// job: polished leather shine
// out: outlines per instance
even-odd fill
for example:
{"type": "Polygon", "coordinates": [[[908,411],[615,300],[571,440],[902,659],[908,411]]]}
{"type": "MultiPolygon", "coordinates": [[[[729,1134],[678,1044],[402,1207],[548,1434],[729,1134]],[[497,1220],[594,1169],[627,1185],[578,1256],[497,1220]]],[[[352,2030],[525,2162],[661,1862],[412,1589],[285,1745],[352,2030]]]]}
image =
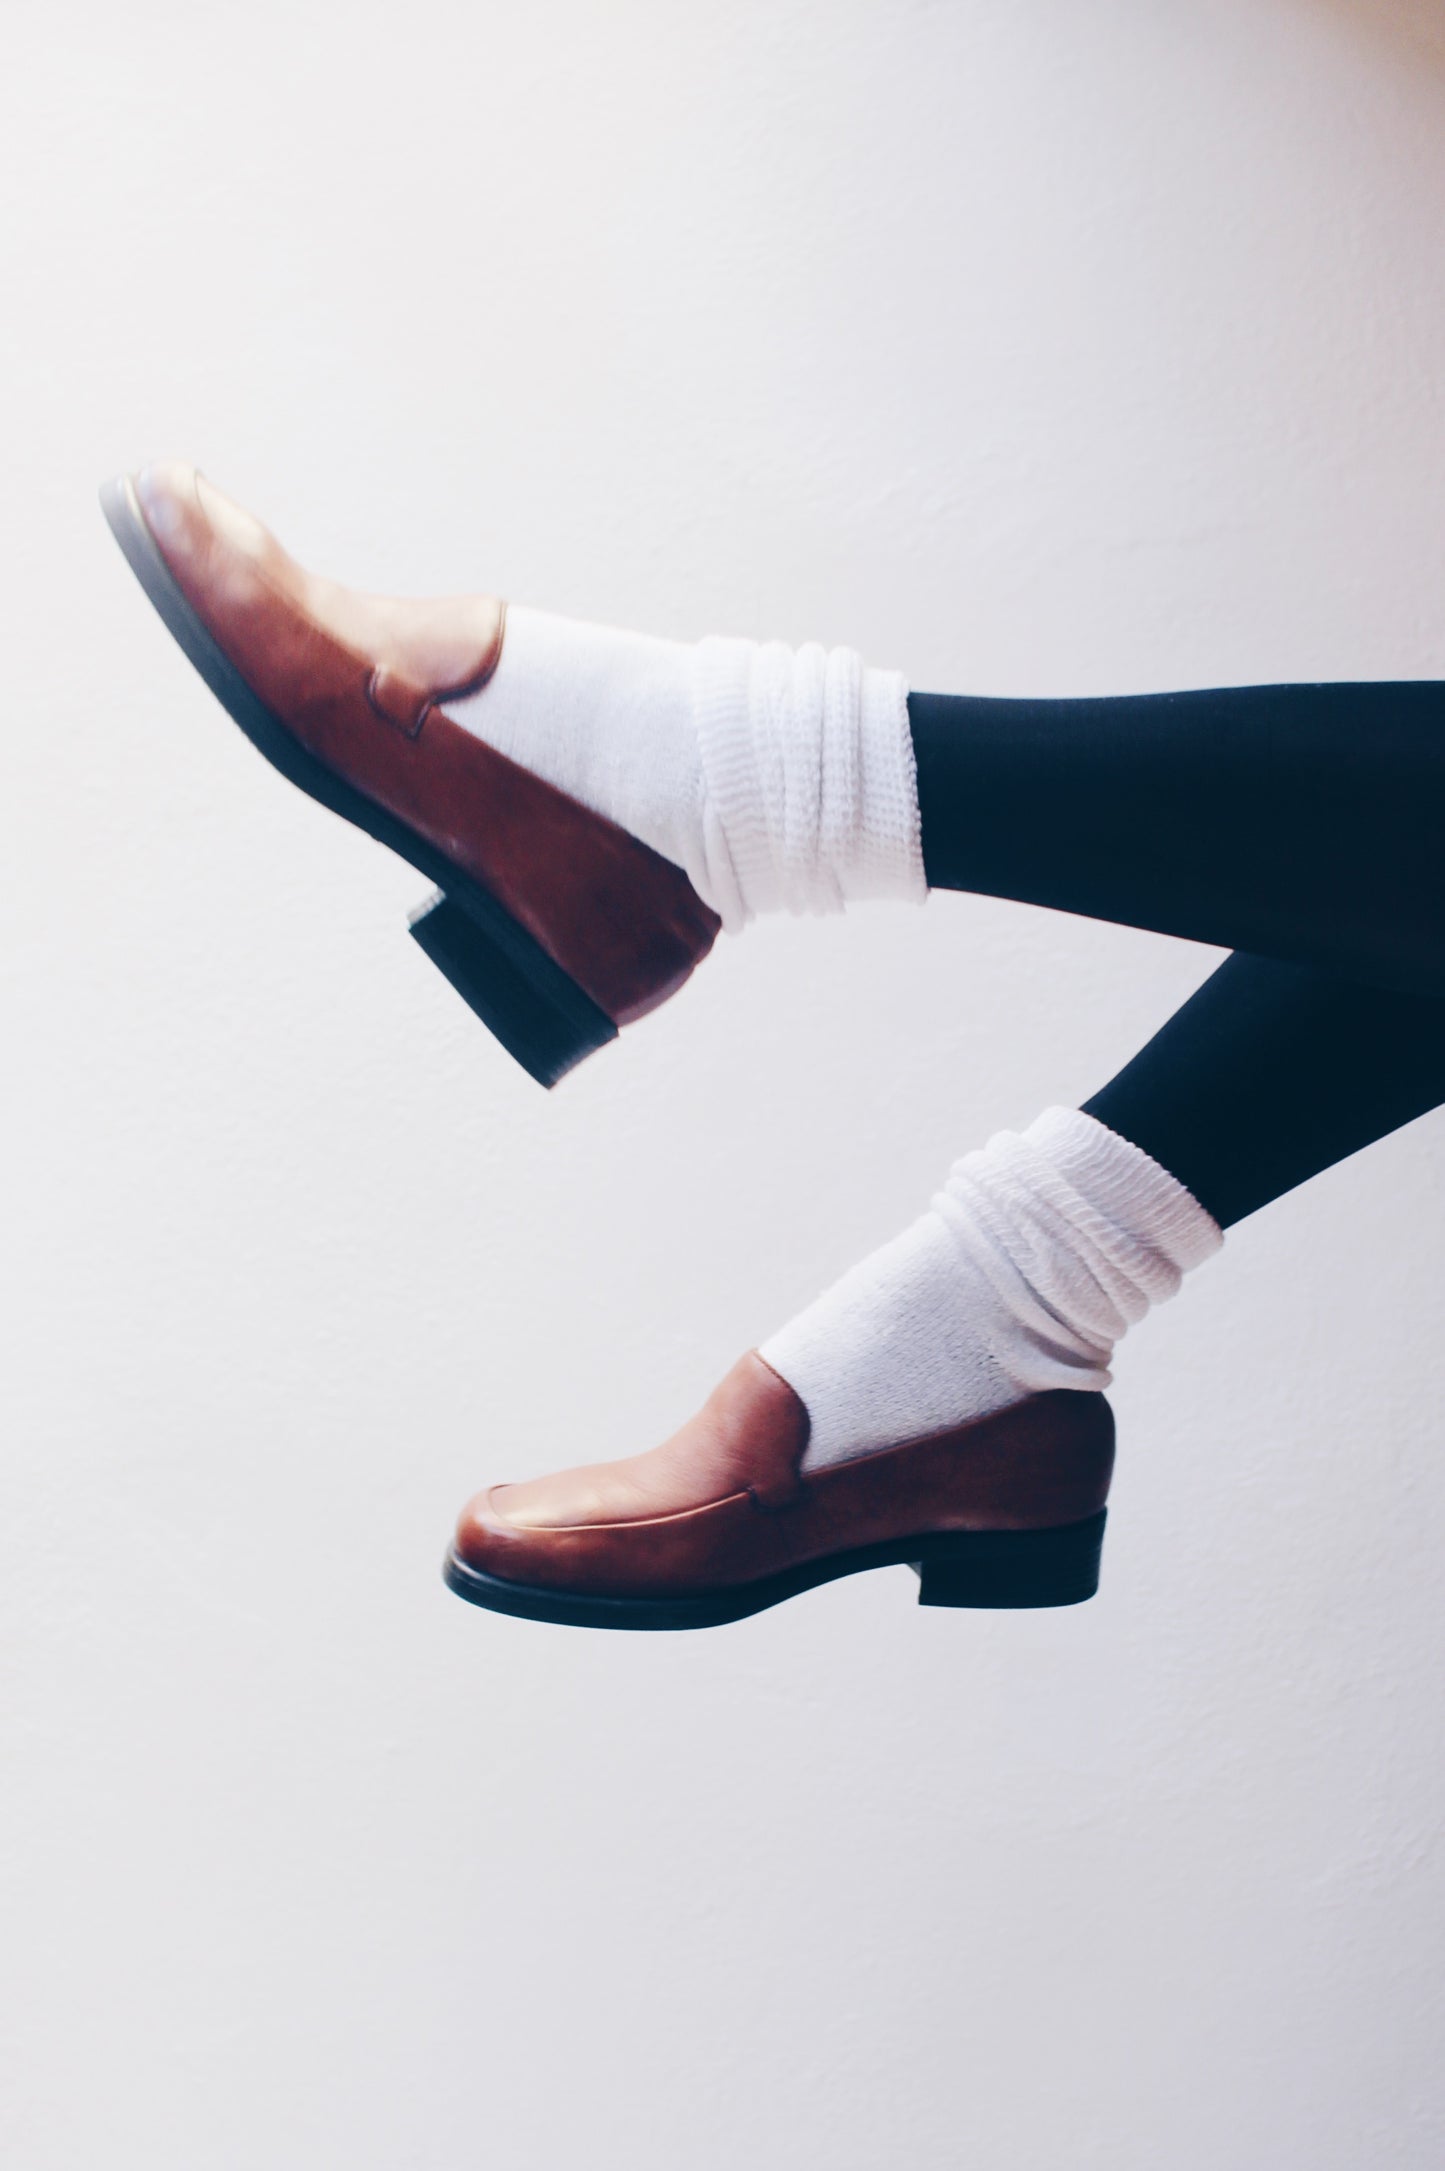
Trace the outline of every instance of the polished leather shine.
{"type": "Polygon", "coordinates": [[[1062,1391],[1036,1395],[992,1417],[813,1472],[801,1468],[809,1430],[806,1408],[791,1388],[753,1351],[738,1361],[698,1414],[663,1446],[628,1460],[574,1469],[525,1483],[498,1486],[472,1500],[461,1519],[453,1549],[464,1566],[512,1583],[572,1593],[646,1598],[716,1591],[765,1579],[797,1565],[887,1540],[946,1532],[1033,1532],[1081,1523],[1104,1508],[1112,1470],[1115,1426],[1107,1402],[1099,1394],[1062,1391]]]}
{"type": "Polygon", "coordinates": [[[258,523],[183,463],[161,463],[144,469],[132,485],[143,521],[188,606],[261,702],[313,759],[436,849],[501,905],[616,1024],[625,1024],[665,1001],[709,950],[721,924],[681,870],[625,831],[497,752],[445,713],[445,701],[483,688],[498,666],[505,638],[505,605],[493,598],[395,599],[363,594],[310,574],[258,523]]]}

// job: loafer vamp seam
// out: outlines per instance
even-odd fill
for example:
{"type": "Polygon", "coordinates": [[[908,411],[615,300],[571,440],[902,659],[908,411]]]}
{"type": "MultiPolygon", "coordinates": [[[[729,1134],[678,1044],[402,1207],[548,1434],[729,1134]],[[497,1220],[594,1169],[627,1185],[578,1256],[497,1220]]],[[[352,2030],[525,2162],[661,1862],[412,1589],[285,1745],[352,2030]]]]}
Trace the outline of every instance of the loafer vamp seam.
{"type": "Polygon", "coordinates": [[[691,1519],[698,1520],[749,1501],[762,1514],[766,1514],[749,1487],[706,1501],[655,1515],[627,1517],[604,1517],[584,1522],[526,1522],[514,1520],[499,1507],[492,1506],[495,1493],[509,1488],[502,1486],[494,1489],[487,1499],[497,1522],[507,1530],[526,1536],[588,1537],[677,1526],[691,1519]]]}

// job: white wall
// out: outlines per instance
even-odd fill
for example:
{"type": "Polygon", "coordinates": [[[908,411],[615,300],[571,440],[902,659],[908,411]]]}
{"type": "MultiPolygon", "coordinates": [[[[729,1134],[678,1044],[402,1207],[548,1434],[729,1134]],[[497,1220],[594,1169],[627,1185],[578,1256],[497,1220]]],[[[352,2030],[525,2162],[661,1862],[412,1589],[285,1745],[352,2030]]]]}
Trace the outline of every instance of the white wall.
{"type": "Polygon", "coordinates": [[[1432,1118],[1260,1217],[1122,1356],[1122,1468],[1100,1602],[1053,1616],[919,1614],[904,1570],[696,1639],[590,1637],[472,1613],[437,1578],[452,1513],[480,1480],[645,1445],[685,1414],[729,1361],[916,1209],[956,1151],[1102,1081],[1215,961],[1190,946],[968,899],[750,931],[668,1008],[547,1098],[498,1052],[403,935],[418,880],[278,783],[227,723],[150,617],[93,504],[106,472],[169,449],[194,457],[319,564],[376,586],[471,586],[689,636],[717,629],[850,640],[926,687],[1079,693],[1295,676],[1445,674],[1445,6],[1345,0],[631,0],[6,3],[0,97],[6,780],[0,789],[5,1202],[0,2154],[19,2171],[444,2171],[481,2163],[617,2171],[940,2171],[1434,2169],[1443,2151],[1440,1290],[1445,1130],[1432,1118]]]}

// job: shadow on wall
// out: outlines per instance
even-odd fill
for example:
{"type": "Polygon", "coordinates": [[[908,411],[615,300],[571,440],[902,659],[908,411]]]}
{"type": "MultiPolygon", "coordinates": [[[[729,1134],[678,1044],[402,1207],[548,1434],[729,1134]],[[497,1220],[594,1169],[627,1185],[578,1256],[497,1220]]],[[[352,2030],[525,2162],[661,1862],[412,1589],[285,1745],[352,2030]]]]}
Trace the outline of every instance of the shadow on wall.
{"type": "Polygon", "coordinates": [[[1358,25],[1361,30],[1399,46],[1410,47],[1435,69],[1445,75],[1445,0],[1323,0],[1323,5],[1358,25]]]}

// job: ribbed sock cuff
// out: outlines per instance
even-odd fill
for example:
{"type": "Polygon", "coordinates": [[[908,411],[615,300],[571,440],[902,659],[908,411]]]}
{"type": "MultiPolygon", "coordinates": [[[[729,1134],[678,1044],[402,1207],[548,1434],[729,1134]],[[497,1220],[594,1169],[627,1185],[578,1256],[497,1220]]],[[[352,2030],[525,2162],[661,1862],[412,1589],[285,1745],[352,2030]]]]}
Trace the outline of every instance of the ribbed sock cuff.
{"type": "Polygon", "coordinates": [[[865,897],[926,898],[914,759],[905,682],[898,673],[872,670],[852,651],[709,638],[697,650],[696,720],[704,783],[704,843],[711,899],[731,930],[761,911],[828,912],[865,897]]]}
{"type": "Polygon", "coordinates": [[[1023,1135],[1088,1202],[1114,1225],[1155,1250],[1181,1275],[1213,1256],[1223,1246],[1223,1231],[1210,1214],[1177,1179],[1136,1145],[1080,1110],[1055,1107],[1045,1110],[1023,1135]]]}

